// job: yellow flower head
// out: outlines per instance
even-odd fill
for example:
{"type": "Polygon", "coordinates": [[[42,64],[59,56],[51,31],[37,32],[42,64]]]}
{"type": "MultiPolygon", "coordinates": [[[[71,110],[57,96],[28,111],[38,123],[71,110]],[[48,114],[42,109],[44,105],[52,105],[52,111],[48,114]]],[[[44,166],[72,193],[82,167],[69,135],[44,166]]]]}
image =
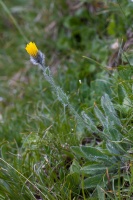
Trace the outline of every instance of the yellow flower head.
{"type": "Polygon", "coordinates": [[[38,49],[35,43],[33,42],[31,42],[27,44],[26,48],[25,48],[29,55],[33,57],[36,57],[38,53],[38,49]]]}

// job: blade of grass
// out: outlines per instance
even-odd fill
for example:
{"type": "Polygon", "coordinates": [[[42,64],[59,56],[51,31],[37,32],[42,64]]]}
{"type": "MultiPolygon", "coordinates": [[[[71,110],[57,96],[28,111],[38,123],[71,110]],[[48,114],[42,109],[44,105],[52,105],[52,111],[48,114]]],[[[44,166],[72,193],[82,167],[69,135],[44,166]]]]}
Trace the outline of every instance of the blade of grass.
{"type": "Polygon", "coordinates": [[[40,194],[48,200],[49,200],[47,196],[41,192],[41,190],[34,184],[22,174],[11,165],[1,158],[0,159],[1,161],[5,163],[5,164],[16,172],[28,182],[38,191],[40,192],[40,194]]]}
{"type": "Polygon", "coordinates": [[[7,14],[8,14],[10,18],[13,22],[15,26],[19,32],[22,37],[24,38],[25,42],[26,42],[30,41],[28,39],[23,32],[16,20],[13,16],[8,8],[5,3],[1,0],[0,1],[0,3],[3,8],[7,14]]]}

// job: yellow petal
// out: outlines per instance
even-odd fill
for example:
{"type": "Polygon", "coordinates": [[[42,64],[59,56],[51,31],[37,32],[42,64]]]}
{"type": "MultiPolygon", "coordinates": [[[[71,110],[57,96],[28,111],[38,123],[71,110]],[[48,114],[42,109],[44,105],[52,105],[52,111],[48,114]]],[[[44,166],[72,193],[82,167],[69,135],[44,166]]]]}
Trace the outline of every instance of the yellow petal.
{"type": "Polygon", "coordinates": [[[38,49],[35,43],[33,42],[31,42],[27,44],[26,48],[25,48],[29,55],[35,57],[36,57],[38,53],[38,49]]]}

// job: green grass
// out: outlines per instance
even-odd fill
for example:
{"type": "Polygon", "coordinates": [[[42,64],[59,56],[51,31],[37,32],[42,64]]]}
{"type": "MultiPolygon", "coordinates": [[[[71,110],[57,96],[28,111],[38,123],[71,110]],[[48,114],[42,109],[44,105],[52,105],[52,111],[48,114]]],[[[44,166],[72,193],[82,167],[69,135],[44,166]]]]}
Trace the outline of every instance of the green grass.
{"type": "Polygon", "coordinates": [[[60,200],[115,199],[131,199],[133,195],[132,187],[133,179],[133,160],[132,156],[133,148],[132,111],[133,106],[132,83],[132,45],[126,52],[122,53],[122,60],[117,69],[110,71],[107,67],[109,58],[115,50],[111,50],[110,46],[118,39],[119,43],[128,41],[126,33],[127,29],[131,28],[132,18],[133,3],[129,1],[98,1],[80,1],[75,4],[70,1],[42,1],[32,0],[28,1],[10,0],[0,1],[0,22],[1,38],[0,43],[1,47],[0,54],[0,140],[1,155],[0,158],[0,199],[4,200],[8,199],[12,200],[17,199],[23,200],[36,199],[60,200]],[[32,65],[29,61],[29,57],[24,49],[28,41],[34,41],[38,47],[46,56],[46,65],[49,66],[55,81],[56,89],[53,89],[51,82],[47,76],[36,66],[32,65]]]}

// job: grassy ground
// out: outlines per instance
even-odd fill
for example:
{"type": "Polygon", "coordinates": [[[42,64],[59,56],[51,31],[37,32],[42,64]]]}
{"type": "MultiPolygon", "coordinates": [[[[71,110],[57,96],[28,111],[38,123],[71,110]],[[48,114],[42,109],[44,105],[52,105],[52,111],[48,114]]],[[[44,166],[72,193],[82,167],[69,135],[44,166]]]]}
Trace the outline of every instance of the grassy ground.
{"type": "Polygon", "coordinates": [[[0,36],[1,34],[0,43],[1,47],[0,52],[0,138],[1,153],[0,160],[0,199],[3,200],[9,199],[14,200],[18,199],[22,200],[37,199],[61,200],[114,199],[131,199],[133,196],[133,191],[132,186],[133,182],[132,151],[133,153],[132,106],[133,99],[132,90],[132,34],[132,20],[133,2],[125,0],[123,1],[108,1],[104,0],[86,1],[56,1],[20,0],[4,1],[0,0],[0,36]],[[40,50],[46,54],[46,65],[49,66],[55,81],[55,90],[51,86],[51,82],[46,80],[42,72],[38,67],[31,64],[28,55],[25,50],[25,46],[29,41],[34,41],[40,50]],[[65,104],[68,97],[69,103],[65,104]]]}

